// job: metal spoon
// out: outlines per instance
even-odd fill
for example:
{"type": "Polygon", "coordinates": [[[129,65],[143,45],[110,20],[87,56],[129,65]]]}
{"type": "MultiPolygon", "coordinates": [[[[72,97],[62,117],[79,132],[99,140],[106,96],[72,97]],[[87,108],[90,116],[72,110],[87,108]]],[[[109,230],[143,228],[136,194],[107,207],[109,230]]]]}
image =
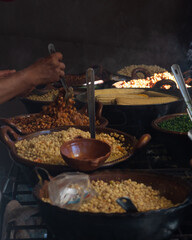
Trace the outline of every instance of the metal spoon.
{"type": "Polygon", "coordinates": [[[186,87],[182,73],[178,64],[175,64],[171,66],[171,69],[177,82],[179,86],[179,88],[183,97],[187,107],[187,111],[189,116],[192,122],[192,101],[188,91],[186,87]]]}
{"type": "MultiPolygon", "coordinates": [[[[68,88],[67,86],[64,78],[60,77],[60,80],[62,85],[65,90],[65,99],[67,103],[68,101],[68,100],[71,96],[72,98],[73,92],[73,88],[71,87],[68,88]]],[[[54,44],[50,43],[49,45],[48,43],[48,50],[50,54],[55,53],[56,51],[54,44]]]]}
{"type": "Polygon", "coordinates": [[[86,77],[87,89],[87,93],[88,111],[89,116],[90,128],[91,138],[95,138],[95,93],[94,86],[95,76],[93,68],[88,68],[86,72],[86,77]]]}

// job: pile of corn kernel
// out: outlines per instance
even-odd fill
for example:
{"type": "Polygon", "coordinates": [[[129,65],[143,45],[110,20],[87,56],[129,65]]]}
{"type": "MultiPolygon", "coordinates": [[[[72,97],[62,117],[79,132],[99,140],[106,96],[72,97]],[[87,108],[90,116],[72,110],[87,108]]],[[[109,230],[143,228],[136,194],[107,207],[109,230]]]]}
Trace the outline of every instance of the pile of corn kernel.
{"type": "Polygon", "coordinates": [[[55,99],[58,95],[59,94],[59,90],[57,89],[52,89],[46,93],[41,95],[33,94],[29,95],[27,98],[27,99],[35,101],[50,101],[50,102],[55,100],[55,99]]]}
{"type": "MultiPolygon", "coordinates": [[[[97,195],[86,202],[83,202],[80,207],[79,211],[83,212],[102,213],[125,213],[125,210],[118,204],[117,204],[116,200],[121,197],[129,197],[137,209],[137,211],[141,212],[166,208],[169,208],[175,206],[172,202],[160,194],[159,190],[154,190],[151,186],[147,186],[142,183],[138,183],[130,179],[127,180],[117,181],[112,180],[108,182],[102,181],[104,180],[91,181],[91,185],[95,191],[96,191],[97,195]]],[[[46,198],[42,198],[43,201],[51,203],[50,198],[44,197],[46,198]]]]}
{"type": "MultiPolygon", "coordinates": [[[[66,165],[60,153],[60,148],[63,143],[71,140],[78,136],[85,138],[90,138],[90,134],[88,131],[84,131],[76,128],[71,127],[66,130],[64,130],[45,135],[40,135],[31,139],[26,139],[18,141],[15,145],[17,153],[20,157],[31,161],[49,164],[62,165],[66,165]]],[[[98,139],[107,142],[111,147],[111,153],[110,157],[105,162],[110,162],[126,155],[130,151],[132,150],[132,146],[129,145],[123,146],[125,139],[124,135],[120,135],[112,132],[111,134],[101,133],[96,135],[96,139],[98,139]]]]}

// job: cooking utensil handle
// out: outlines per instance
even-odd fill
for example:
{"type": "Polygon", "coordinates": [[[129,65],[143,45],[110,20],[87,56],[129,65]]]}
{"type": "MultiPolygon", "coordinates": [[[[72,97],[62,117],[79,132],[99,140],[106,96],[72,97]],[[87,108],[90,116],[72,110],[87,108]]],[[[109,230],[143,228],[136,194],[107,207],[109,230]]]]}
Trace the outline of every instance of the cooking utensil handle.
{"type": "MultiPolygon", "coordinates": [[[[95,110],[96,118],[99,119],[102,117],[103,104],[100,102],[95,102],[96,107],[95,110]]],[[[85,105],[78,111],[83,114],[88,114],[88,104],[85,105]]]]}
{"type": "Polygon", "coordinates": [[[39,184],[42,185],[43,185],[44,180],[48,180],[49,181],[51,180],[51,176],[47,170],[43,168],[39,167],[35,167],[34,170],[39,180],[39,184]]]}
{"type": "MultiPolygon", "coordinates": [[[[50,43],[49,45],[48,43],[48,50],[50,54],[52,54],[56,52],[56,50],[54,44],[50,43]]],[[[60,81],[62,85],[65,90],[66,94],[68,91],[68,89],[66,84],[64,78],[60,78],[60,81]]]]}
{"type": "Polygon", "coordinates": [[[5,118],[0,118],[0,126],[7,125],[9,125],[9,121],[5,118]]]}
{"type": "Polygon", "coordinates": [[[95,76],[93,68],[88,68],[86,72],[86,77],[87,89],[87,93],[88,111],[89,116],[90,128],[91,138],[95,138],[95,93],[94,86],[95,76]]]}
{"type": "Polygon", "coordinates": [[[122,81],[129,81],[132,79],[130,77],[123,75],[111,73],[109,76],[109,80],[112,81],[117,81],[115,82],[122,81]]]}
{"type": "Polygon", "coordinates": [[[168,79],[164,79],[159,81],[151,88],[156,88],[160,89],[161,87],[165,85],[169,85],[171,89],[177,89],[177,85],[176,84],[173,80],[168,79]]]}
{"type": "Polygon", "coordinates": [[[182,73],[178,64],[173,64],[171,67],[171,69],[179,86],[179,88],[181,92],[187,107],[189,116],[192,122],[192,101],[188,91],[186,87],[184,79],[182,73]]]}
{"type": "Polygon", "coordinates": [[[102,117],[103,104],[101,102],[97,102],[95,103],[96,105],[96,115],[98,119],[102,117]]]}
{"type": "Polygon", "coordinates": [[[150,72],[146,69],[144,68],[139,67],[134,69],[133,70],[131,74],[131,79],[139,79],[140,77],[136,74],[140,73],[143,73],[145,79],[146,78],[151,76],[150,72]]]}
{"type": "Polygon", "coordinates": [[[148,143],[151,139],[151,135],[149,134],[145,134],[143,135],[142,135],[136,144],[134,148],[134,150],[141,148],[147,145],[148,143]]]}
{"type": "Polygon", "coordinates": [[[126,197],[121,197],[117,199],[116,202],[125,210],[127,211],[125,212],[132,213],[138,212],[137,209],[133,203],[130,198],[126,197]]]}
{"type": "Polygon", "coordinates": [[[11,148],[15,145],[15,141],[20,140],[18,139],[22,136],[18,134],[9,126],[2,126],[0,129],[0,137],[1,141],[5,143],[9,148],[11,148]],[[11,139],[11,137],[12,135],[13,139],[11,139]]]}

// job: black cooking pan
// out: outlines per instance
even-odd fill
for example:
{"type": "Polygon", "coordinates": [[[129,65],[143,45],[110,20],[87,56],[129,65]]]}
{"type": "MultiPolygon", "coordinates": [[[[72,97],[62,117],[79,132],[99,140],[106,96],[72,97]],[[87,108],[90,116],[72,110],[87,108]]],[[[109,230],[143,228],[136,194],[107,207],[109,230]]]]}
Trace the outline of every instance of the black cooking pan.
{"type": "Polygon", "coordinates": [[[179,178],[157,174],[151,172],[139,171],[125,170],[107,170],[95,172],[96,173],[90,175],[91,180],[101,179],[105,181],[114,180],[129,179],[152,186],[155,189],[159,190],[162,195],[171,200],[175,204],[179,204],[176,206],[171,208],[144,212],[111,214],[99,213],[86,213],[63,209],[42,201],[41,199],[48,196],[47,185],[47,181],[42,185],[37,185],[34,190],[34,194],[37,198],[41,213],[51,232],[62,239],[74,239],[83,240],[87,239],[98,240],[109,240],[114,239],[123,240],[127,239],[132,240],[159,240],[168,239],[173,232],[175,231],[186,216],[191,211],[192,189],[190,185],[185,181],[179,178]]]}
{"type": "MultiPolygon", "coordinates": [[[[16,162],[30,168],[31,169],[35,167],[39,167],[47,169],[50,173],[54,175],[60,173],[64,171],[71,171],[73,170],[69,167],[65,165],[48,164],[36,162],[31,161],[23,158],[18,155],[16,150],[15,143],[20,140],[27,139],[25,140],[35,137],[48,134],[62,130],[67,130],[70,126],[67,126],[55,129],[45,130],[22,136],[14,131],[10,126],[2,126],[0,129],[0,138],[2,142],[6,144],[6,146],[8,146],[11,156],[16,162]]],[[[121,162],[123,162],[130,158],[136,151],[138,149],[144,146],[150,141],[151,137],[148,133],[142,136],[138,141],[136,137],[113,129],[101,127],[96,127],[96,133],[104,133],[109,134],[111,133],[116,134],[123,135],[125,140],[123,144],[124,146],[128,146],[129,145],[131,147],[124,156],[121,157],[109,162],[105,162],[101,167],[104,167],[102,168],[113,166],[121,162]]],[[[71,126],[72,127],[80,129],[84,131],[89,131],[89,127],[87,126],[71,126]]]]}
{"type": "MultiPolygon", "coordinates": [[[[161,116],[168,114],[183,112],[185,111],[186,106],[180,93],[181,92],[169,92],[169,95],[178,97],[177,101],[166,103],[160,104],[138,105],[115,105],[117,104],[105,105],[103,103],[103,108],[102,115],[109,120],[108,126],[111,128],[117,129],[121,131],[128,132],[137,136],[146,132],[151,132],[151,122],[155,119],[161,116]]],[[[86,93],[82,93],[76,96],[76,102],[81,108],[86,102],[86,93]]],[[[156,93],[165,93],[166,90],[144,89],[145,91],[152,91],[156,93]]],[[[117,89],[122,91],[126,89],[124,89],[117,89]]],[[[138,89],[137,90],[142,91],[143,89],[138,89]]]]}
{"type": "MultiPolygon", "coordinates": [[[[115,82],[122,81],[129,81],[133,79],[138,79],[140,78],[138,74],[138,73],[142,73],[144,79],[151,76],[151,74],[147,69],[139,67],[136,68],[132,70],[131,76],[128,76],[115,73],[112,73],[108,70],[99,65],[95,65],[91,67],[94,69],[95,75],[95,80],[103,80],[104,82],[101,86],[105,88],[106,86],[108,87],[112,86],[115,82]]],[[[86,73],[84,72],[85,73],[75,74],[66,74],[65,77],[66,82],[68,86],[79,87],[83,86],[86,82],[86,73]]],[[[175,82],[169,79],[165,79],[167,80],[160,81],[158,82],[163,82],[154,86],[154,88],[160,88],[164,85],[169,85],[170,87],[170,89],[175,89],[177,88],[175,82]]],[[[57,86],[58,88],[58,84],[57,82],[57,86]]]]}

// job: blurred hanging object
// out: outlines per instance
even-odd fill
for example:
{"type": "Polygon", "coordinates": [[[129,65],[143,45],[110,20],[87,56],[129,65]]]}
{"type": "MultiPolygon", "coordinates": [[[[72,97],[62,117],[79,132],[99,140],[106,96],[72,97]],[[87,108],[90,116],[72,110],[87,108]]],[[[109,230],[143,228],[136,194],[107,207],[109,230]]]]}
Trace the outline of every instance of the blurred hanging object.
{"type": "Polygon", "coordinates": [[[191,69],[192,71],[192,40],[189,45],[189,48],[187,52],[187,58],[189,69],[191,69]]]}
{"type": "Polygon", "coordinates": [[[187,52],[187,60],[188,70],[183,73],[185,79],[185,83],[191,86],[192,86],[192,40],[189,45],[189,48],[187,52]]]}

